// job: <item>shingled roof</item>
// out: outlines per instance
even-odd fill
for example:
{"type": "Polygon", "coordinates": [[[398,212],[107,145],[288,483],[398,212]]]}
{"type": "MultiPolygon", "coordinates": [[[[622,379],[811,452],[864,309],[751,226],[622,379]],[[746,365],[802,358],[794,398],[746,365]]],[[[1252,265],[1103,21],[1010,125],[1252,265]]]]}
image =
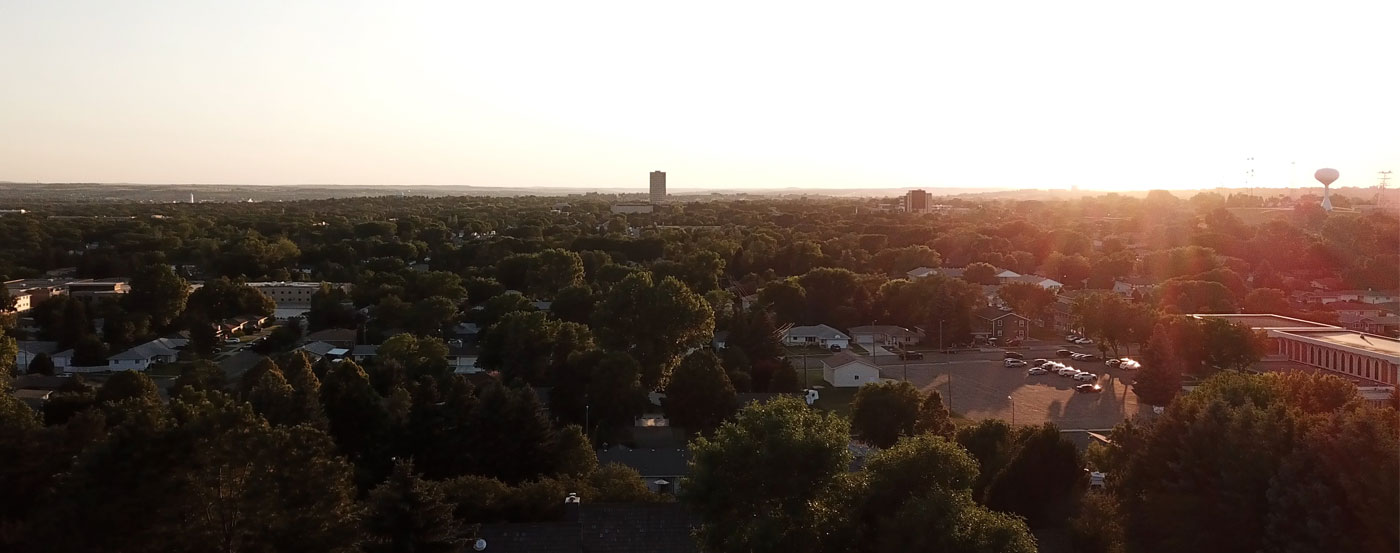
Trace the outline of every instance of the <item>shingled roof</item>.
{"type": "Polygon", "coordinates": [[[577,521],[481,525],[479,537],[486,542],[483,551],[491,553],[695,553],[699,550],[690,533],[699,523],[680,503],[630,503],[626,504],[580,504],[577,513],[577,521]]]}

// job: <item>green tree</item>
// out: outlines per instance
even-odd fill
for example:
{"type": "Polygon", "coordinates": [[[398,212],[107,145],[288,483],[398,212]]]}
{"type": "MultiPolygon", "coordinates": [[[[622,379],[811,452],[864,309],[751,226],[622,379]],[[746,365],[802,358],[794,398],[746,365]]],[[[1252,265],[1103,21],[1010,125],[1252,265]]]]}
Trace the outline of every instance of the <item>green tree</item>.
{"type": "Polygon", "coordinates": [[[441,334],[442,328],[458,316],[458,311],[456,306],[450,299],[439,296],[431,296],[415,302],[409,312],[408,328],[420,336],[437,336],[441,334]]]}
{"type": "Polygon", "coordinates": [[[1062,525],[1074,505],[1075,494],[1084,478],[1083,464],[1075,444],[1063,437],[1056,425],[1047,423],[1041,426],[1024,429],[1017,438],[1015,450],[1007,464],[993,476],[986,491],[985,503],[989,508],[1021,516],[1033,527],[1062,525]]]}
{"type": "Polygon", "coordinates": [[[941,437],[926,434],[901,440],[895,446],[873,454],[862,472],[865,477],[863,489],[857,490],[859,505],[856,518],[860,530],[848,548],[868,552],[893,551],[937,552],[948,551],[985,552],[1036,552],[1036,545],[1024,523],[1014,517],[994,512],[975,503],[970,489],[977,475],[977,466],[967,453],[955,444],[941,437]]]}
{"type": "Polygon", "coordinates": [[[807,292],[795,278],[789,278],[768,283],[758,292],[758,305],[770,310],[778,320],[791,323],[801,323],[806,321],[807,292]]]}
{"type": "Polygon", "coordinates": [[[388,553],[415,553],[454,552],[462,550],[465,542],[464,530],[453,516],[453,506],[447,502],[441,489],[432,483],[421,479],[414,473],[411,461],[398,461],[388,479],[370,492],[364,526],[368,538],[364,551],[388,553]]]}
{"type": "Polygon", "coordinates": [[[373,388],[366,373],[352,361],[343,361],[332,366],[322,384],[320,394],[330,434],[341,451],[358,467],[357,481],[363,486],[376,481],[386,471],[388,435],[391,429],[389,415],[382,398],[373,388]]]}
{"type": "Polygon", "coordinates": [[[966,265],[962,278],[968,282],[981,285],[991,285],[997,283],[996,274],[999,272],[996,267],[990,264],[978,262],[966,265]]]}
{"type": "Polygon", "coordinates": [[[718,357],[709,349],[699,349],[682,359],[666,388],[665,411],[672,424],[694,432],[707,432],[717,427],[722,421],[731,416],[737,408],[736,393],[725,372],[718,357]]]}
{"type": "Polygon", "coordinates": [[[665,383],[672,368],[682,353],[693,347],[702,347],[712,339],[714,327],[713,313],[705,301],[676,279],[668,278],[654,283],[649,273],[640,273],[629,276],[610,290],[595,310],[593,326],[602,346],[631,354],[642,367],[642,384],[649,389],[665,383]]]}
{"type": "Polygon", "coordinates": [[[913,436],[920,411],[921,396],[917,388],[907,382],[883,382],[862,386],[854,396],[851,412],[852,427],[860,438],[876,447],[887,448],[894,445],[900,436],[913,436]]]}
{"type": "MultiPolygon", "coordinates": [[[[32,374],[53,375],[55,367],[49,355],[41,352],[35,355],[31,360],[28,367],[28,372],[32,374]]],[[[0,355],[5,355],[7,347],[0,346],[0,355]]]]}
{"type": "Polygon", "coordinates": [[[417,337],[411,334],[398,334],[385,341],[378,349],[375,358],[376,371],[399,375],[383,383],[376,383],[376,388],[386,390],[392,386],[414,381],[425,376],[440,380],[446,379],[451,373],[446,360],[449,350],[439,337],[417,337]]]}
{"type": "Polygon", "coordinates": [[[1044,315],[1045,310],[1057,300],[1054,292],[1036,284],[1020,282],[1011,282],[1000,286],[997,292],[999,298],[1019,314],[1038,321],[1044,315]]]}
{"type": "Polygon", "coordinates": [[[954,435],[956,428],[951,419],[951,415],[943,401],[938,391],[930,389],[920,403],[914,430],[915,434],[932,434],[951,439],[954,435]]]}
{"type": "Polygon", "coordinates": [[[692,466],[687,483],[681,490],[681,496],[701,521],[696,536],[702,550],[720,552],[798,551],[820,550],[827,527],[846,515],[836,510],[843,493],[837,478],[846,472],[852,457],[847,449],[848,427],[836,414],[810,409],[798,399],[781,398],[763,405],[753,405],[740,410],[734,421],[723,423],[712,438],[698,438],[691,443],[692,466]]]}
{"type": "Polygon", "coordinates": [[[542,385],[555,379],[550,368],[560,366],[572,353],[589,349],[592,345],[591,334],[585,326],[574,323],[563,323],[550,318],[543,312],[513,312],[507,314],[487,331],[481,342],[478,365],[485,369],[501,371],[503,380],[508,382],[517,378],[536,385],[542,385]]]}
{"type": "Polygon", "coordinates": [[[150,317],[152,327],[159,329],[167,328],[184,310],[189,291],[189,285],[183,278],[179,277],[168,264],[150,264],[141,267],[132,274],[129,293],[123,297],[123,302],[129,311],[144,313],[150,317]]]}
{"type": "Polygon", "coordinates": [[[187,390],[194,391],[227,391],[226,373],[215,363],[200,360],[190,364],[182,368],[179,376],[169,391],[169,397],[178,398],[187,390]]]}

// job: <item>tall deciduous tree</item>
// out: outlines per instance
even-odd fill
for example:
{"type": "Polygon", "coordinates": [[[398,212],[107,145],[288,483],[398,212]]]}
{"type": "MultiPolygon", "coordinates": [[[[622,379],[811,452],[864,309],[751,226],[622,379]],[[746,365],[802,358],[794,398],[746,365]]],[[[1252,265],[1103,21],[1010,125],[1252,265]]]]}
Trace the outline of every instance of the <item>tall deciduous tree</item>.
{"type": "Polygon", "coordinates": [[[654,283],[649,273],[638,273],[627,277],[608,292],[594,313],[594,326],[602,345],[620,351],[628,352],[641,364],[643,386],[653,388],[664,383],[681,354],[692,347],[702,347],[712,339],[714,327],[713,313],[705,300],[672,277],[654,283]]]}
{"type": "Polygon", "coordinates": [[[715,428],[725,419],[733,414],[737,406],[736,393],[725,372],[718,357],[708,349],[702,349],[689,354],[680,362],[667,386],[664,405],[667,416],[673,424],[694,432],[706,432],[715,428]]]}
{"type": "Polygon", "coordinates": [[[874,446],[885,448],[892,446],[900,437],[913,435],[918,418],[922,398],[917,388],[907,382],[883,382],[862,386],[855,395],[852,405],[851,417],[853,429],[860,438],[874,446]]]}
{"type": "Polygon", "coordinates": [[[836,414],[810,409],[797,399],[781,398],[763,405],[754,405],[741,410],[734,421],[723,424],[712,438],[697,438],[691,445],[693,467],[680,495],[702,521],[696,535],[702,550],[720,552],[820,551],[827,527],[846,515],[836,510],[842,491],[838,477],[846,472],[852,456],[847,449],[848,427],[836,414]]]}
{"type": "Polygon", "coordinates": [[[122,298],[128,310],[144,313],[150,316],[152,326],[156,328],[166,328],[184,311],[187,298],[189,294],[189,285],[183,278],[179,277],[169,265],[161,264],[149,264],[141,267],[133,273],[130,283],[130,292],[122,298]]]}

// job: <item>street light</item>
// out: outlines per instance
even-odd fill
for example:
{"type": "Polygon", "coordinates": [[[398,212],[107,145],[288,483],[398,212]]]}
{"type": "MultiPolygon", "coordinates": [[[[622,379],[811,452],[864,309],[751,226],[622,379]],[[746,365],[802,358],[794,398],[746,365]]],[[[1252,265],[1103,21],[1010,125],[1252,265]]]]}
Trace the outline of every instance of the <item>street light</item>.
{"type": "Polygon", "coordinates": [[[1013,427],[1015,424],[1015,405],[1014,400],[1009,394],[1006,398],[1010,401],[1011,409],[1011,423],[1013,427]]]}

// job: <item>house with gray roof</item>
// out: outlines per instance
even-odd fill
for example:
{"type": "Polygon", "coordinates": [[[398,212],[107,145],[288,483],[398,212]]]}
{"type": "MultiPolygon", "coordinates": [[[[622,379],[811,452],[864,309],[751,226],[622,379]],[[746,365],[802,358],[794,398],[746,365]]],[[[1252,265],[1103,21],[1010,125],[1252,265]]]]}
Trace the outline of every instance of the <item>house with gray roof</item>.
{"type": "Polygon", "coordinates": [[[179,351],[188,344],[188,340],[181,338],[159,338],[137,346],[108,357],[108,364],[104,367],[69,367],[70,372],[96,372],[92,370],[78,370],[85,369],[109,370],[113,371],[130,370],[144,371],[154,364],[174,362],[178,359],[179,351]]]}
{"type": "Polygon", "coordinates": [[[848,349],[850,342],[850,336],[833,327],[823,324],[807,326],[792,326],[784,334],[783,343],[790,346],[816,346],[825,348],[838,345],[840,349],[848,349]]]}

